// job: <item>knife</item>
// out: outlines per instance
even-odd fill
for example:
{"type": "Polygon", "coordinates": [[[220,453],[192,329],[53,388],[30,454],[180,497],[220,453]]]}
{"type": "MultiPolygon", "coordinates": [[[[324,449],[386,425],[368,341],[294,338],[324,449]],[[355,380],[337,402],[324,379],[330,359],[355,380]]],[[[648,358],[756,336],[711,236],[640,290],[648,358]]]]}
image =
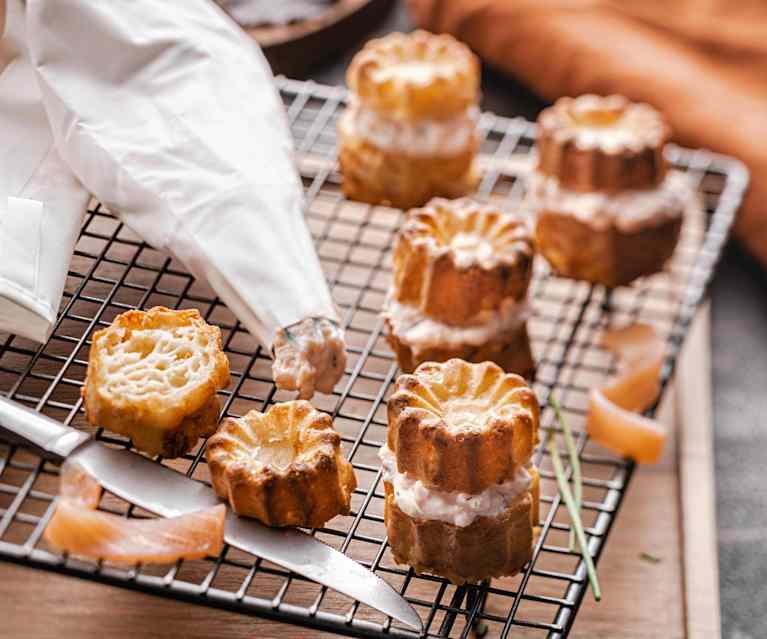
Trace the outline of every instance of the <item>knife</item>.
{"type": "MultiPolygon", "coordinates": [[[[64,425],[11,400],[0,397],[0,435],[11,441],[35,448],[42,456],[57,463],[67,460],[76,461],[108,491],[151,512],[163,517],[172,517],[210,507],[220,502],[212,488],[129,450],[112,448],[92,439],[89,434],[64,425]]],[[[422,632],[422,621],[412,606],[387,583],[355,561],[311,536],[293,528],[270,528],[254,520],[240,518],[231,509],[227,509],[224,536],[225,541],[232,546],[264,559],[353,598],[422,632]]]]}

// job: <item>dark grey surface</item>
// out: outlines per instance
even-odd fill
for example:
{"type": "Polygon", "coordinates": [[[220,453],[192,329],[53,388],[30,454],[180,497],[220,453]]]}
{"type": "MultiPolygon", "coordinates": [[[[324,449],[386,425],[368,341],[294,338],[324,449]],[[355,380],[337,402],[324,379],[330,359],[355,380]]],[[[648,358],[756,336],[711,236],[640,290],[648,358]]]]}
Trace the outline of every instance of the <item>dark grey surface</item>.
{"type": "MultiPolygon", "coordinates": [[[[762,424],[762,416],[767,414],[767,276],[761,267],[745,256],[735,244],[728,248],[711,290],[713,313],[712,346],[714,426],[723,639],[762,639],[767,637],[767,478],[767,430],[762,424]]],[[[483,72],[483,108],[502,115],[534,118],[545,103],[518,83],[486,68],[483,72]]],[[[358,47],[330,63],[317,68],[309,74],[312,80],[328,84],[343,84],[345,69],[358,47]]],[[[360,44],[369,38],[396,30],[409,31],[412,27],[402,3],[398,3],[385,22],[372,34],[361,34],[360,44]]]]}
{"type": "Polygon", "coordinates": [[[767,413],[767,274],[733,245],[723,260],[712,287],[713,310],[712,347],[716,472],[722,624],[724,639],[761,639],[767,635],[767,484],[765,480],[767,455],[767,430],[764,426],[767,413]]]}

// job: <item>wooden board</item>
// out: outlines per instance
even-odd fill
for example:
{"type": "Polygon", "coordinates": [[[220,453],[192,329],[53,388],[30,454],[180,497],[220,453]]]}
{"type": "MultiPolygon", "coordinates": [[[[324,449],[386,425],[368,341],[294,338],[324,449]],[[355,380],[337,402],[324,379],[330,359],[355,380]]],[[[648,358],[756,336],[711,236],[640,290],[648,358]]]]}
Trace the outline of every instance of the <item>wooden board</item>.
{"type": "Polygon", "coordinates": [[[245,31],[258,42],[265,54],[275,74],[283,74],[289,77],[302,77],[312,66],[359,41],[382,21],[386,14],[393,6],[393,0],[337,0],[321,15],[315,18],[286,25],[272,26],[254,26],[242,25],[245,31]]]}
{"type": "Polygon", "coordinates": [[[680,426],[679,439],[680,443],[679,466],[685,594],[686,627],[688,639],[718,639],[721,635],[720,603],[717,532],[715,502],[712,405],[710,400],[701,402],[701,398],[712,398],[710,340],[710,310],[707,304],[702,310],[692,328],[686,353],[680,361],[676,396],[677,422],[680,426]]]}

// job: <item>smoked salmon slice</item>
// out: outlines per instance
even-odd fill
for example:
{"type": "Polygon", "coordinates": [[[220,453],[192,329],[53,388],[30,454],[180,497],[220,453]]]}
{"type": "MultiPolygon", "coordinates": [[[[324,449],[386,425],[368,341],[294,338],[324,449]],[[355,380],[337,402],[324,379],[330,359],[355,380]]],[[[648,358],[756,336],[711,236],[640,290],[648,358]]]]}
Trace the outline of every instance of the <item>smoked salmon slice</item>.
{"type": "Polygon", "coordinates": [[[60,473],[60,496],[76,502],[84,508],[95,509],[98,507],[102,492],[102,487],[94,478],[85,471],[81,465],[76,462],[68,461],[62,465],[60,473]]]}
{"type": "Polygon", "coordinates": [[[621,371],[615,379],[601,389],[605,398],[622,408],[631,411],[642,412],[651,406],[658,396],[660,389],[660,377],[665,355],[664,344],[653,327],[647,324],[637,323],[627,327],[608,331],[602,339],[602,344],[619,358],[621,371]]]}
{"type": "Polygon", "coordinates": [[[591,391],[587,432],[593,440],[621,455],[642,463],[654,463],[658,461],[665,445],[666,431],[658,422],[622,408],[607,399],[599,389],[591,391]]]}
{"type": "Polygon", "coordinates": [[[218,554],[223,546],[225,508],[223,504],[199,511],[172,518],[148,519],[130,519],[114,514],[96,510],[102,494],[102,486],[76,462],[67,462],[61,467],[60,482],[60,497],[53,516],[44,533],[45,539],[58,550],[89,559],[101,559],[120,564],[149,563],[173,563],[180,559],[195,559],[218,554]]]}
{"type": "Polygon", "coordinates": [[[120,564],[149,563],[160,564],[173,563],[179,559],[196,559],[219,554],[223,545],[224,523],[226,507],[222,504],[203,510],[171,518],[143,519],[130,519],[114,514],[92,509],[79,500],[62,497],[57,505],[56,510],[44,533],[45,539],[58,550],[89,559],[101,559],[120,564]]]}
{"type": "Polygon", "coordinates": [[[653,327],[647,324],[637,323],[626,327],[607,331],[602,340],[602,344],[619,358],[620,374],[602,388],[591,390],[586,430],[591,438],[617,453],[640,462],[655,463],[661,455],[666,439],[665,429],[656,421],[637,414],[652,406],[660,391],[660,378],[665,356],[665,345],[653,327]]]}
{"type": "Polygon", "coordinates": [[[639,322],[620,328],[611,329],[605,332],[601,339],[601,344],[624,362],[635,362],[646,358],[648,354],[655,354],[664,350],[664,345],[653,326],[639,322]]]}

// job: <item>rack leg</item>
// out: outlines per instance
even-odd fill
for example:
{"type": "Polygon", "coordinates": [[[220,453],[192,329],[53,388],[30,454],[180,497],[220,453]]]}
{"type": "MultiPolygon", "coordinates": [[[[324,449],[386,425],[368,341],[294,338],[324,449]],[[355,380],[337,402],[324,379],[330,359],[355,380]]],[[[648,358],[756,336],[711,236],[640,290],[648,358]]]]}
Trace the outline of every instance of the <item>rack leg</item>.
{"type": "Polygon", "coordinates": [[[487,588],[491,582],[485,581],[475,587],[472,587],[467,595],[467,609],[471,609],[477,604],[477,613],[472,622],[472,630],[474,635],[477,639],[481,639],[488,633],[488,627],[486,623],[477,616],[484,612],[488,594],[487,588]]]}
{"type": "Polygon", "coordinates": [[[455,591],[450,603],[450,610],[446,613],[439,630],[438,636],[442,637],[449,637],[457,615],[458,614],[451,609],[459,608],[468,589],[464,586],[458,586],[455,591]]]}
{"type": "Polygon", "coordinates": [[[609,316],[612,312],[614,304],[613,303],[613,290],[606,288],[602,304],[602,312],[609,316]]]}

